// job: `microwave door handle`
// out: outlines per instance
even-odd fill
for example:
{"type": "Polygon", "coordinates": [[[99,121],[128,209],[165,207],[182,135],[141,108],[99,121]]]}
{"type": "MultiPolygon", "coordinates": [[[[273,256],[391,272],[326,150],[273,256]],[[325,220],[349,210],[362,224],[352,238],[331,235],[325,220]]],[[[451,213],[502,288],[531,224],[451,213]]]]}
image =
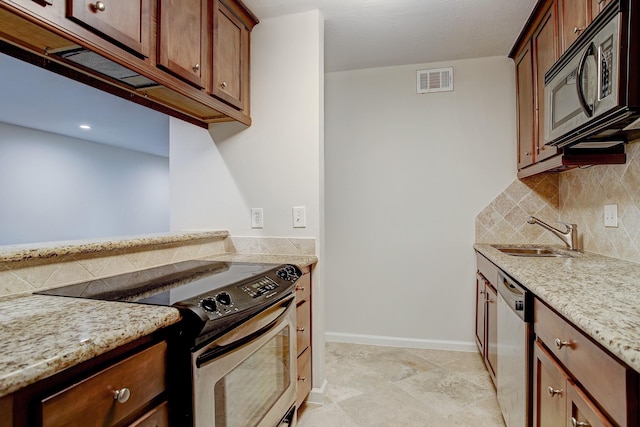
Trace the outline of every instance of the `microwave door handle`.
{"type": "Polygon", "coordinates": [[[586,49],[581,58],[578,66],[576,80],[576,84],[578,99],[583,110],[587,117],[592,117],[594,112],[592,106],[588,105],[584,95],[584,91],[582,83],[586,61],[589,56],[594,54],[594,45],[592,42],[587,49],[586,49]]]}

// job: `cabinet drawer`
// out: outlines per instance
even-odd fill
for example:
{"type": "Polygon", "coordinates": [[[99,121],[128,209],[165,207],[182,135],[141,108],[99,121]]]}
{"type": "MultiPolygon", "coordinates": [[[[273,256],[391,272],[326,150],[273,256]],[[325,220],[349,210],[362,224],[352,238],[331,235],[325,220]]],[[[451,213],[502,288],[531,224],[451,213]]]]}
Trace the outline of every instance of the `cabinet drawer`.
{"type": "Polygon", "coordinates": [[[166,360],[167,346],[166,342],[161,342],[126,359],[68,388],[41,401],[42,427],[62,426],[101,426],[114,425],[142,409],[149,401],[163,392],[166,387],[166,360]],[[129,399],[122,403],[114,398],[115,391],[128,388],[130,392],[129,399]],[[89,413],[91,422],[86,418],[89,413]]]}
{"type": "Polygon", "coordinates": [[[297,355],[301,354],[304,350],[310,346],[311,339],[310,316],[310,302],[307,301],[297,306],[296,311],[296,325],[297,347],[297,355]]]}
{"type": "Polygon", "coordinates": [[[582,386],[619,425],[628,425],[627,391],[632,380],[631,370],[606,352],[576,328],[553,311],[543,303],[536,299],[534,303],[534,330],[536,335],[582,386]]]}
{"type": "Polygon", "coordinates": [[[311,351],[309,347],[297,358],[297,367],[298,371],[297,376],[298,379],[297,384],[297,393],[296,406],[299,408],[303,401],[305,400],[311,389],[311,351]]]}
{"type": "Polygon", "coordinates": [[[581,389],[571,381],[568,381],[567,390],[568,408],[568,421],[567,425],[598,427],[614,427],[600,411],[597,407],[581,389]]]}
{"type": "Polygon", "coordinates": [[[498,282],[498,269],[496,265],[495,265],[480,253],[476,252],[477,264],[477,268],[480,273],[495,287],[498,282]]]}
{"type": "Polygon", "coordinates": [[[296,283],[295,289],[296,291],[296,301],[298,304],[309,299],[310,295],[311,282],[310,281],[310,273],[307,273],[300,277],[300,279],[296,283]]]}
{"type": "Polygon", "coordinates": [[[169,425],[167,402],[162,403],[145,414],[139,419],[133,423],[128,426],[130,427],[168,427],[169,425]]]}

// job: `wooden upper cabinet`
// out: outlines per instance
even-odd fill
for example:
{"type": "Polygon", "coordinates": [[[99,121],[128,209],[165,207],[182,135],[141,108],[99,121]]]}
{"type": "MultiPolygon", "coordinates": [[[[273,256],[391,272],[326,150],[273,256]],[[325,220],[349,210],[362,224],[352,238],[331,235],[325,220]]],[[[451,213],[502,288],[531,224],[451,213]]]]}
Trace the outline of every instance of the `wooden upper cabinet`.
{"type": "Polygon", "coordinates": [[[206,26],[206,13],[207,7],[206,0],[158,0],[158,36],[157,61],[159,66],[200,88],[204,87],[207,64],[206,46],[208,42],[206,26]]]}
{"type": "Polygon", "coordinates": [[[523,48],[516,56],[516,74],[517,96],[518,139],[518,170],[530,165],[534,162],[534,85],[533,76],[533,64],[531,43],[526,43],[523,48]]]}
{"type": "Polygon", "coordinates": [[[572,43],[576,40],[590,22],[589,18],[592,0],[558,0],[559,27],[561,43],[561,53],[567,50],[572,43]]]}
{"type": "Polygon", "coordinates": [[[79,23],[89,29],[112,40],[122,46],[145,57],[149,57],[150,47],[152,12],[152,0],[130,0],[126,1],[110,0],[89,1],[85,0],[67,0],[67,17],[79,23]]]}
{"type": "Polygon", "coordinates": [[[212,75],[209,90],[210,94],[231,105],[241,110],[245,109],[247,105],[249,78],[249,30],[241,20],[228,8],[218,0],[213,0],[213,14],[212,75]]]}
{"type": "Polygon", "coordinates": [[[545,73],[551,68],[558,58],[556,15],[555,5],[552,4],[542,20],[532,38],[532,42],[535,82],[535,95],[534,99],[535,111],[534,118],[536,131],[534,136],[535,144],[534,149],[535,157],[535,161],[541,161],[558,153],[557,147],[553,146],[546,146],[544,143],[544,124],[545,120],[544,83],[545,73]]]}

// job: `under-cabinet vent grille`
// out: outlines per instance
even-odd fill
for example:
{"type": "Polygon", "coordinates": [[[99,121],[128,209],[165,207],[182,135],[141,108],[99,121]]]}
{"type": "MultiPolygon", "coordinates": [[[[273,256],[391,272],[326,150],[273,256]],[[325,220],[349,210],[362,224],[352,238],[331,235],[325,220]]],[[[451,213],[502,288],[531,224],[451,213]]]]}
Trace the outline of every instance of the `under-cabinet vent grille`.
{"type": "Polygon", "coordinates": [[[453,67],[444,68],[425,70],[417,70],[417,93],[443,92],[444,91],[453,91],[453,67]]]}

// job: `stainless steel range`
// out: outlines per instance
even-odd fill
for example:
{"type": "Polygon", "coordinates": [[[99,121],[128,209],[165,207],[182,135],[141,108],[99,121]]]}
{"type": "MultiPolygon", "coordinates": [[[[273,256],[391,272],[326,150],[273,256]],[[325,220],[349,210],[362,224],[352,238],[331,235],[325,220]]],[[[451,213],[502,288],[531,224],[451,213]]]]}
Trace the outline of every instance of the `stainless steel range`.
{"type": "Polygon", "coordinates": [[[177,381],[190,389],[190,398],[185,398],[179,406],[191,407],[178,417],[181,425],[191,424],[196,427],[233,427],[295,425],[296,369],[296,350],[294,285],[302,273],[296,266],[252,263],[233,263],[199,260],[193,260],[39,292],[39,294],[172,306],[178,308],[183,316],[181,340],[176,358],[178,375],[189,376],[189,381],[177,381]]]}

